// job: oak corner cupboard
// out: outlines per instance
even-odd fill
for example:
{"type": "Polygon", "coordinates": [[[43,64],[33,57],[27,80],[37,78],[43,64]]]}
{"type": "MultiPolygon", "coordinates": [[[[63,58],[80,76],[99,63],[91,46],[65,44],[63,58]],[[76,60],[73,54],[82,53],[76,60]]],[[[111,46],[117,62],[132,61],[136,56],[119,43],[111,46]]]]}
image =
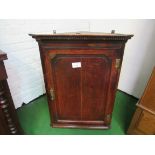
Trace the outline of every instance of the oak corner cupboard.
{"type": "Polygon", "coordinates": [[[52,127],[75,128],[107,129],[110,127],[111,120],[115,97],[119,76],[122,60],[124,51],[125,43],[134,35],[128,35],[108,33],[79,32],[78,32],[74,33],[44,34],[31,34],[29,35],[36,39],[39,45],[41,60],[42,64],[47,95],[52,127]]]}

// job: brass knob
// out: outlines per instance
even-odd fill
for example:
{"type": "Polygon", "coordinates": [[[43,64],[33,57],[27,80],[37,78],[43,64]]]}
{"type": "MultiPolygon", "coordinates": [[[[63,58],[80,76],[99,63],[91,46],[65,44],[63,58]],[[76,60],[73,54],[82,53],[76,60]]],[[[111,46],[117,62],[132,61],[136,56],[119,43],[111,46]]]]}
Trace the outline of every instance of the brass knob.
{"type": "Polygon", "coordinates": [[[50,96],[52,101],[54,101],[55,100],[55,96],[54,89],[51,88],[50,91],[50,96]]]}

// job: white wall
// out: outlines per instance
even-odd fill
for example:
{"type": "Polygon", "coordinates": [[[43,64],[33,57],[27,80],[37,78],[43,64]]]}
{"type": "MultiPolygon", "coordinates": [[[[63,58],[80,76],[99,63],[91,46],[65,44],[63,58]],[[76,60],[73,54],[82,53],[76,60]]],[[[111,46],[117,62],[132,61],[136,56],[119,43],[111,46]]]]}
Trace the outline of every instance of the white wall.
{"type": "Polygon", "coordinates": [[[133,38],[127,42],[125,50],[123,62],[120,77],[118,88],[123,91],[127,92],[127,93],[139,98],[142,94],[149,78],[152,71],[153,67],[155,64],[155,20],[91,20],[90,23],[91,27],[91,31],[104,31],[108,32],[113,29],[117,31],[115,32],[121,33],[134,34],[133,38]]]}
{"type": "Polygon", "coordinates": [[[41,65],[38,46],[36,41],[27,35],[30,33],[52,33],[55,28],[58,32],[69,31],[78,31],[82,30],[86,31],[89,27],[89,23],[87,21],[79,20],[66,21],[64,20],[56,21],[58,20],[0,20],[0,49],[8,54],[8,60],[5,61],[5,63],[8,75],[8,81],[11,92],[16,108],[20,107],[23,102],[27,103],[39,96],[45,93],[42,70],[41,65]]]}
{"type": "Polygon", "coordinates": [[[55,29],[59,32],[78,31],[93,31],[110,32],[113,28],[119,33],[131,33],[135,35],[132,39],[128,41],[126,47],[125,51],[123,64],[118,88],[128,93],[137,97],[141,96],[151,72],[152,69],[155,63],[155,40],[155,20],[0,20],[0,49],[7,53],[9,59],[5,62],[8,75],[8,80],[11,91],[16,108],[21,106],[22,102],[27,103],[37,97],[43,94],[45,91],[42,72],[39,53],[38,46],[35,40],[28,36],[28,33],[52,33],[52,30],[55,29]]]}

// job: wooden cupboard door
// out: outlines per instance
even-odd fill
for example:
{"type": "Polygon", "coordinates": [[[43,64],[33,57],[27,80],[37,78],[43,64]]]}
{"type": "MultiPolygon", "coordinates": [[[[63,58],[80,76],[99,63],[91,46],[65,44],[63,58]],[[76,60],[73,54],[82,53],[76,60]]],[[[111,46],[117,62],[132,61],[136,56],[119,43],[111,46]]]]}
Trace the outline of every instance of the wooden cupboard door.
{"type": "Polygon", "coordinates": [[[58,55],[52,60],[53,78],[54,82],[55,100],[57,101],[55,101],[57,112],[57,119],[60,120],[80,120],[81,118],[81,91],[80,93],[81,87],[81,73],[80,69],[82,68],[72,68],[72,63],[75,62],[79,62],[81,61],[80,57],[66,56],[62,55],[58,55]]]}
{"type": "Polygon", "coordinates": [[[103,121],[107,102],[108,90],[110,80],[110,76],[112,64],[112,59],[104,55],[96,55],[98,54],[91,55],[87,54],[79,55],[66,54],[68,55],[57,54],[51,61],[52,67],[52,72],[55,94],[55,101],[54,103],[56,107],[57,111],[56,116],[59,121],[63,120],[64,121],[94,121],[98,120],[99,121],[103,121]]]}
{"type": "Polygon", "coordinates": [[[109,83],[111,66],[110,60],[109,58],[104,56],[105,55],[98,55],[94,56],[87,57],[82,59],[83,68],[81,69],[82,79],[81,83],[82,83],[81,93],[82,111],[82,119],[84,120],[88,120],[92,121],[99,120],[103,121],[106,104],[109,83]]]}

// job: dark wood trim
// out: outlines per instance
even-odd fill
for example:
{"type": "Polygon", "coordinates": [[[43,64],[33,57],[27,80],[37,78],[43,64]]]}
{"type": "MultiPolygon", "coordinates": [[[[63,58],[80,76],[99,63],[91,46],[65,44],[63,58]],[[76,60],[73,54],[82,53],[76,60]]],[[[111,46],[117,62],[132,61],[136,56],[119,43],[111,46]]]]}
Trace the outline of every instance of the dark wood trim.
{"type": "Polygon", "coordinates": [[[7,75],[4,64],[3,60],[7,59],[7,54],[0,51],[0,125],[1,123],[0,130],[0,134],[7,134],[5,135],[12,134],[12,135],[19,134],[23,134],[23,131],[19,123],[17,114],[16,113],[14,105],[10,91],[7,81],[7,75]]]}
{"type": "Polygon", "coordinates": [[[0,61],[6,60],[7,58],[7,54],[3,52],[0,50],[0,61]]]}
{"type": "Polygon", "coordinates": [[[108,125],[89,125],[91,124],[87,125],[80,125],[82,124],[78,125],[80,124],[74,125],[76,124],[71,124],[57,123],[52,123],[52,125],[50,126],[57,128],[72,128],[87,129],[110,129],[110,126],[108,125]]]}

